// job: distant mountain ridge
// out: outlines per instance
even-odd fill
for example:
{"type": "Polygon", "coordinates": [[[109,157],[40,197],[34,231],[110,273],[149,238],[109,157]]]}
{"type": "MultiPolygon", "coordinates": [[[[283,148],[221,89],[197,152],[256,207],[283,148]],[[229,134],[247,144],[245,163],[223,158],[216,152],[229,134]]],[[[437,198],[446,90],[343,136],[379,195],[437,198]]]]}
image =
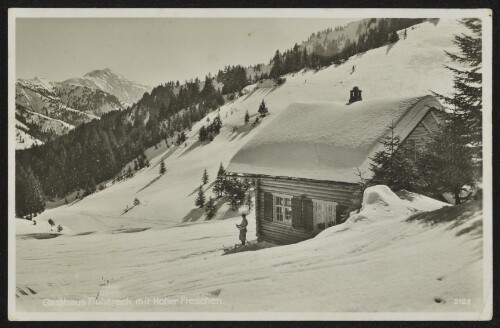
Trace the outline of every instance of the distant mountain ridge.
{"type": "Polygon", "coordinates": [[[108,68],[101,70],[95,70],[88,73],[82,78],[75,78],[60,82],[55,82],[44,78],[36,77],[32,79],[19,79],[16,83],[16,149],[23,149],[38,145],[67,133],[80,124],[89,122],[94,119],[98,119],[103,115],[111,111],[126,109],[146,92],[150,91],[151,87],[127,80],[125,77],[108,68]]]}
{"type": "Polygon", "coordinates": [[[91,71],[80,78],[71,78],[64,81],[61,83],[86,87],[101,90],[115,96],[127,105],[131,105],[142,98],[143,94],[152,90],[152,87],[129,80],[120,74],[115,72],[109,68],[91,71]]]}

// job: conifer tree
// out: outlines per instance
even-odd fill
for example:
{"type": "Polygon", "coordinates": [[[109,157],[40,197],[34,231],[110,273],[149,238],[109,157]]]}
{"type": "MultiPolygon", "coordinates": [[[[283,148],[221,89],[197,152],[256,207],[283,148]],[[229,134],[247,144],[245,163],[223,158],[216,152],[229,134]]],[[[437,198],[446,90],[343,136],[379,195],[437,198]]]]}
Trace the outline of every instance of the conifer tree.
{"type": "Polygon", "coordinates": [[[216,214],[217,212],[217,208],[212,197],[209,197],[209,199],[205,205],[205,218],[208,220],[212,219],[216,214]]]}
{"type": "Polygon", "coordinates": [[[219,134],[222,126],[222,121],[220,117],[220,114],[218,114],[215,118],[212,124],[211,123],[212,128],[216,135],[219,134]]]}
{"type": "Polygon", "coordinates": [[[272,67],[270,71],[270,77],[273,79],[277,79],[281,76],[282,72],[282,57],[279,51],[280,50],[277,50],[272,60],[272,67]]]}
{"type": "Polygon", "coordinates": [[[34,214],[42,213],[45,208],[45,204],[43,198],[41,184],[29,166],[24,168],[19,165],[16,165],[16,215],[21,217],[29,214],[30,220],[34,214]]]}
{"type": "Polygon", "coordinates": [[[459,48],[458,53],[445,52],[451,60],[461,66],[460,68],[445,66],[454,74],[454,92],[450,95],[443,95],[436,93],[433,94],[444,102],[452,113],[451,118],[447,123],[451,125],[448,131],[456,131],[456,138],[462,139],[461,142],[473,149],[473,154],[474,160],[480,167],[482,160],[482,75],[481,71],[482,67],[482,23],[480,19],[474,18],[460,20],[460,23],[465,26],[470,30],[470,34],[455,35],[453,43],[459,48]]]}
{"type": "Polygon", "coordinates": [[[263,99],[259,107],[258,112],[259,113],[261,117],[265,117],[268,113],[268,109],[266,105],[264,100],[263,99]]]}
{"type": "Polygon", "coordinates": [[[456,35],[453,42],[459,49],[458,53],[445,52],[453,61],[461,66],[460,68],[446,67],[454,73],[454,92],[450,95],[434,94],[445,103],[451,113],[445,117],[445,121],[440,132],[425,148],[424,155],[427,160],[422,159],[419,163],[420,169],[423,173],[423,189],[429,193],[438,193],[451,192],[454,196],[456,205],[461,202],[460,194],[465,185],[474,186],[476,178],[475,173],[479,174],[482,162],[482,24],[480,19],[470,18],[459,21],[470,30],[469,34],[456,35]]]}
{"type": "Polygon", "coordinates": [[[205,205],[205,201],[206,201],[202,186],[201,185],[198,189],[198,192],[197,197],[195,201],[195,205],[201,208],[205,205]]]}
{"type": "Polygon", "coordinates": [[[206,185],[208,183],[209,179],[208,173],[206,168],[205,167],[202,177],[202,181],[203,185],[206,185]]]}
{"type": "Polygon", "coordinates": [[[250,119],[250,114],[249,116],[248,109],[245,113],[245,119],[244,117],[245,125],[249,123],[250,119]]]}
{"type": "Polygon", "coordinates": [[[374,157],[371,158],[372,162],[370,165],[371,170],[373,174],[372,180],[373,184],[383,184],[387,185],[391,188],[394,184],[395,174],[394,161],[394,157],[396,150],[400,143],[400,138],[394,132],[394,122],[390,126],[390,134],[384,137],[380,142],[384,148],[376,153],[375,153],[374,157]]]}
{"type": "Polygon", "coordinates": [[[394,43],[398,41],[399,41],[399,37],[397,33],[398,32],[393,32],[389,35],[388,42],[390,43],[394,43]]]}
{"type": "Polygon", "coordinates": [[[233,211],[238,209],[238,207],[244,203],[245,199],[245,195],[247,190],[244,183],[239,179],[235,178],[231,178],[226,180],[224,192],[226,197],[229,199],[230,206],[233,211]]]}
{"type": "Polygon", "coordinates": [[[461,203],[460,194],[465,185],[474,186],[474,165],[473,161],[474,149],[464,144],[463,139],[457,136],[461,132],[455,128],[462,124],[451,121],[444,125],[441,131],[435,136],[431,142],[427,144],[422,157],[418,162],[422,183],[422,191],[433,197],[446,192],[451,192],[455,200],[455,205],[461,203]]]}
{"type": "Polygon", "coordinates": [[[162,161],[160,165],[159,174],[161,175],[165,174],[166,170],[165,164],[163,160],[162,161]]]}
{"type": "Polygon", "coordinates": [[[199,131],[199,141],[206,141],[207,139],[207,130],[205,126],[202,126],[199,131]]]}
{"type": "Polygon", "coordinates": [[[225,170],[221,162],[218,171],[216,180],[213,188],[213,192],[216,194],[217,198],[223,197],[222,196],[225,190],[225,170]]]}
{"type": "Polygon", "coordinates": [[[384,149],[379,151],[371,158],[370,169],[373,175],[370,181],[371,185],[383,184],[388,186],[391,190],[396,191],[403,189],[410,191],[416,191],[420,184],[418,170],[415,158],[418,154],[416,150],[401,145],[400,137],[395,134],[395,125],[393,122],[389,127],[389,134],[380,141],[384,149]]]}

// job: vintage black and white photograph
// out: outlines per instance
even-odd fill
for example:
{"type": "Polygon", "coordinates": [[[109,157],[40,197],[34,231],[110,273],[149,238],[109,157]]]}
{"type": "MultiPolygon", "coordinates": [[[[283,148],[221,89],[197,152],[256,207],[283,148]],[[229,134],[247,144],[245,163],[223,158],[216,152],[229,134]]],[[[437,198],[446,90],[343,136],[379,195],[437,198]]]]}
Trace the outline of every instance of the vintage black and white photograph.
{"type": "Polygon", "coordinates": [[[112,320],[135,319],[182,320],[490,320],[492,316],[492,188],[491,167],[492,23],[490,10],[360,9],[161,9],[9,9],[9,320],[112,320]]]}

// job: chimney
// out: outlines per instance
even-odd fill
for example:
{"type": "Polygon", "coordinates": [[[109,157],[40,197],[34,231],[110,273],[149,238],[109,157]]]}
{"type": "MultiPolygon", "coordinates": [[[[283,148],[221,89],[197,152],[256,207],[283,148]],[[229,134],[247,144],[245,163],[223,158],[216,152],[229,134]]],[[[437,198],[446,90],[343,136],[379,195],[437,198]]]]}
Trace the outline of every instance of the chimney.
{"type": "Polygon", "coordinates": [[[361,101],[362,99],[361,94],[362,90],[360,90],[356,85],[350,92],[349,104],[353,103],[357,101],[361,101]]]}

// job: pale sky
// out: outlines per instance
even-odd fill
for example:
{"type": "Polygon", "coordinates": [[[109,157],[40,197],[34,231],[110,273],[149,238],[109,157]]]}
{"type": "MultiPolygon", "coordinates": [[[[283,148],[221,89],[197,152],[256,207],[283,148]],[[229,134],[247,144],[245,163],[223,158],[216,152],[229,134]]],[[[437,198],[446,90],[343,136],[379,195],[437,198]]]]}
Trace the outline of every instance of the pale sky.
{"type": "Polygon", "coordinates": [[[16,27],[16,78],[44,77],[58,82],[73,77],[80,77],[90,71],[108,67],[130,79],[145,84],[156,85],[172,80],[184,80],[197,77],[203,78],[208,72],[215,73],[226,65],[267,63],[277,49],[284,50],[307,39],[311,33],[328,28],[346,24],[353,19],[287,19],[179,18],[72,18],[17,18],[16,27]]]}

